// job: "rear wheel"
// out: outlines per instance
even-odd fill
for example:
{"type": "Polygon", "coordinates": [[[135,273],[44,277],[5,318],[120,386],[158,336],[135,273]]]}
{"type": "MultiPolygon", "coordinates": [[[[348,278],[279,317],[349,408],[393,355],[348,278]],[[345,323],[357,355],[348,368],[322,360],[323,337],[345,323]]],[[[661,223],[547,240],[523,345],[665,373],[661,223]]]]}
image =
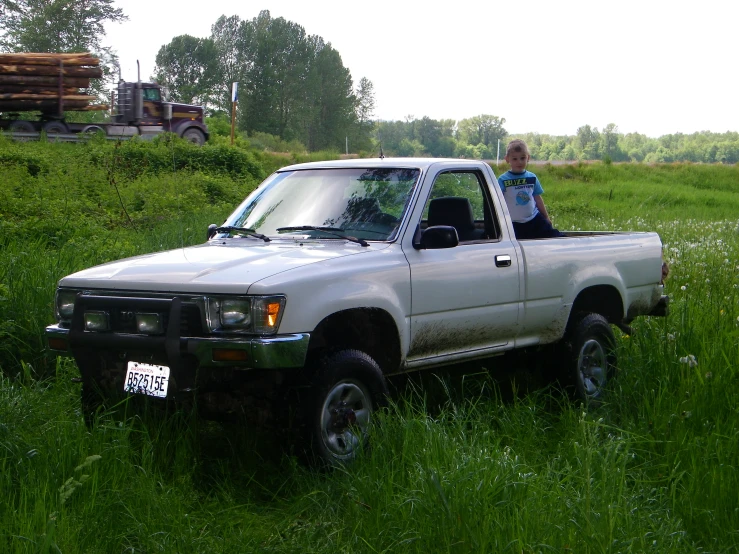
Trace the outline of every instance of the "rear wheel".
{"type": "Polygon", "coordinates": [[[602,401],[607,383],[613,374],[616,362],[615,345],[615,338],[609,322],[601,314],[591,313],[580,317],[572,327],[568,335],[568,348],[564,370],[564,382],[576,399],[591,405],[597,405],[602,401]]]}
{"type": "Polygon", "coordinates": [[[65,134],[69,132],[69,130],[65,123],[58,121],[51,121],[43,124],[43,129],[47,134],[65,134]]]}
{"type": "MultiPolygon", "coordinates": [[[[29,121],[21,120],[17,120],[19,121],[14,121],[9,125],[8,130],[12,133],[31,133],[35,131],[33,124],[29,121]]],[[[22,142],[28,141],[33,139],[31,137],[19,136],[14,136],[14,140],[22,142]]]]}
{"type": "Polygon", "coordinates": [[[87,125],[80,133],[80,135],[86,138],[90,139],[98,137],[105,137],[106,133],[104,129],[97,125],[87,125]]]}
{"type": "Polygon", "coordinates": [[[354,459],[359,451],[368,445],[368,434],[373,414],[384,404],[388,391],[385,379],[378,364],[368,354],[355,350],[343,350],[324,357],[321,361],[303,411],[307,430],[307,444],[300,445],[307,455],[310,462],[333,465],[349,462],[354,459]]]}
{"type": "Polygon", "coordinates": [[[200,129],[194,128],[189,128],[182,133],[182,138],[198,146],[202,146],[205,142],[205,137],[203,133],[200,129]]]}

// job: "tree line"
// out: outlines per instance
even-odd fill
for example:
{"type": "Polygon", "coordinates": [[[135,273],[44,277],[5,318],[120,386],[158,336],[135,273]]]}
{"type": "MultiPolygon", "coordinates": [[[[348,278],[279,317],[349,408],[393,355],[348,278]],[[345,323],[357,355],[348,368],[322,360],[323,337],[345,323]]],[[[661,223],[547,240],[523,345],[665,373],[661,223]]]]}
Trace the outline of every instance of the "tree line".
{"type": "MultiPolygon", "coordinates": [[[[181,34],[159,49],[153,78],[170,89],[172,100],[205,105],[208,114],[222,120],[231,115],[231,84],[239,82],[239,94],[237,128],[249,136],[272,136],[284,144],[300,144],[310,151],[330,149],[343,151],[348,141],[352,152],[373,152],[401,156],[447,156],[494,160],[510,138],[522,138],[528,142],[533,159],[550,161],[605,160],[609,161],[739,163],[739,134],[702,132],[690,134],[677,133],[656,138],[637,133],[621,134],[613,122],[602,129],[583,124],[572,137],[532,133],[508,135],[503,117],[485,114],[458,120],[408,116],[402,121],[374,120],[374,84],[365,76],[355,83],[339,52],[321,37],[307,34],[301,25],[263,11],[251,20],[222,16],[211,26],[211,35],[205,39],[181,34]]],[[[113,7],[114,0],[0,0],[0,52],[91,52],[100,57],[105,76],[93,90],[104,98],[116,75],[117,55],[103,43],[104,25],[128,19],[121,9],[113,7]]]]}
{"type": "Polygon", "coordinates": [[[617,162],[667,163],[672,162],[714,163],[732,164],[739,163],[739,132],[718,133],[703,131],[690,134],[678,133],[651,138],[639,133],[621,133],[613,122],[600,130],[589,125],[580,126],[574,135],[555,135],[532,133],[509,134],[503,126],[506,119],[484,114],[456,122],[452,120],[435,120],[425,117],[419,119],[409,116],[403,121],[376,121],[372,138],[385,155],[412,156],[444,156],[486,159],[503,158],[507,142],[518,137],[528,143],[532,159],[544,161],[582,161],[599,160],[617,162]]]}

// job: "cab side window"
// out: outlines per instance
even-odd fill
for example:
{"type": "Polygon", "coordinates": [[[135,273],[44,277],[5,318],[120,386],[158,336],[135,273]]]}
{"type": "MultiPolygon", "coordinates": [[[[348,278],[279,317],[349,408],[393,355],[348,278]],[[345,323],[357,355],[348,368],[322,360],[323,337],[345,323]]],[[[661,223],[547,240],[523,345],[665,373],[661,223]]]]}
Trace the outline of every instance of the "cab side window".
{"type": "Polygon", "coordinates": [[[457,171],[453,170],[441,173],[437,176],[424,209],[422,228],[439,225],[454,226],[461,242],[496,240],[500,237],[497,219],[491,204],[485,179],[478,171],[457,171]]]}
{"type": "Polygon", "coordinates": [[[156,102],[161,101],[161,96],[159,88],[144,88],[143,91],[143,96],[144,100],[149,101],[154,101],[156,102]]]}

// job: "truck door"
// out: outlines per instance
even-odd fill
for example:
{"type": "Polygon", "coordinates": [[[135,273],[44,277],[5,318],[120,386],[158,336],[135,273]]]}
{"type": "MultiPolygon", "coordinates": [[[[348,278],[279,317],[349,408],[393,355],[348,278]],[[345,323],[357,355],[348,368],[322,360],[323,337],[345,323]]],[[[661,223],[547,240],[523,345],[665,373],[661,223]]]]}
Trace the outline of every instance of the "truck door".
{"type": "Polygon", "coordinates": [[[143,96],[143,119],[142,123],[150,125],[154,125],[161,124],[162,115],[162,111],[161,107],[162,103],[161,93],[160,88],[144,87],[142,92],[143,96]]]}
{"type": "Polygon", "coordinates": [[[411,275],[411,326],[408,364],[450,361],[470,357],[480,357],[504,348],[515,337],[519,318],[520,290],[518,260],[513,243],[501,229],[500,220],[494,208],[485,176],[480,170],[450,169],[437,173],[418,222],[420,231],[436,224],[454,226],[460,239],[459,245],[451,248],[427,249],[414,249],[411,242],[404,242],[403,248],[410,265],[411,275]]]}

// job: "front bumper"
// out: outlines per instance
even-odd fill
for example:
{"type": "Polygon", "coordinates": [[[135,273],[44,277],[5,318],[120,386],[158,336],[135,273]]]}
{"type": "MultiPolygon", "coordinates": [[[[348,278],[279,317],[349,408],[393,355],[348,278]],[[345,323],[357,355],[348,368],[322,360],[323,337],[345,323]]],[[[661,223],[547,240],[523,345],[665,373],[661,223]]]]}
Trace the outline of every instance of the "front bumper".
{"type": "Polygon", "coordinates": [[[296,368],[304,365],[310,339],[309,333],[272,336],[214,335],[202,333],[202,326],[193,325],[192,310],[194,306],[178,297],[168,298],[143,298],[104,296],[86,296],[79,294],[77,298],[71,321],[68,327],[57,324],[46,328],[47,341],[51,350],[72,356],[79,362],[85,356],[116,353],[118,359],[128,358],[132,353],[158,359],[163,364],[176,368],[186,359],[191,366],[195,363],[197,367],[233,367],[250,369],[296,368]],[[161,314],[167,322],[163,333],[159,335],[147,335],[135,333],[132,328],[120,324],[111,331],[89,331],[85,329],[84,316],[86,310],[105,310],[120,319],[123,313],[152,312],[161,314]]]}
{"type": "Polygon", "coordinates": [[[147,337],[136,335],[129,335],[83,332],[82,336],[77,335],[73,341],[70,337],[76,335],[69,329],[56,324],[46,327],[45,333],[50,350],[62,356],[74,356],[75,348],[110,350],[163,350],[167,352],[176,351],[180,354],[189,354],[196,358],[200,367],[234,367],[247,369],[301,368],[305,363],[310,337],[308,333],[281,335],[273,337],[232,338],[212,337],[176,337],[173,345],[167,348],[167,337],[147,337]],[[232,353],[243,352],[243,356],[233,356],[238,359],[224,360],[222,353],[232,353]]]}

